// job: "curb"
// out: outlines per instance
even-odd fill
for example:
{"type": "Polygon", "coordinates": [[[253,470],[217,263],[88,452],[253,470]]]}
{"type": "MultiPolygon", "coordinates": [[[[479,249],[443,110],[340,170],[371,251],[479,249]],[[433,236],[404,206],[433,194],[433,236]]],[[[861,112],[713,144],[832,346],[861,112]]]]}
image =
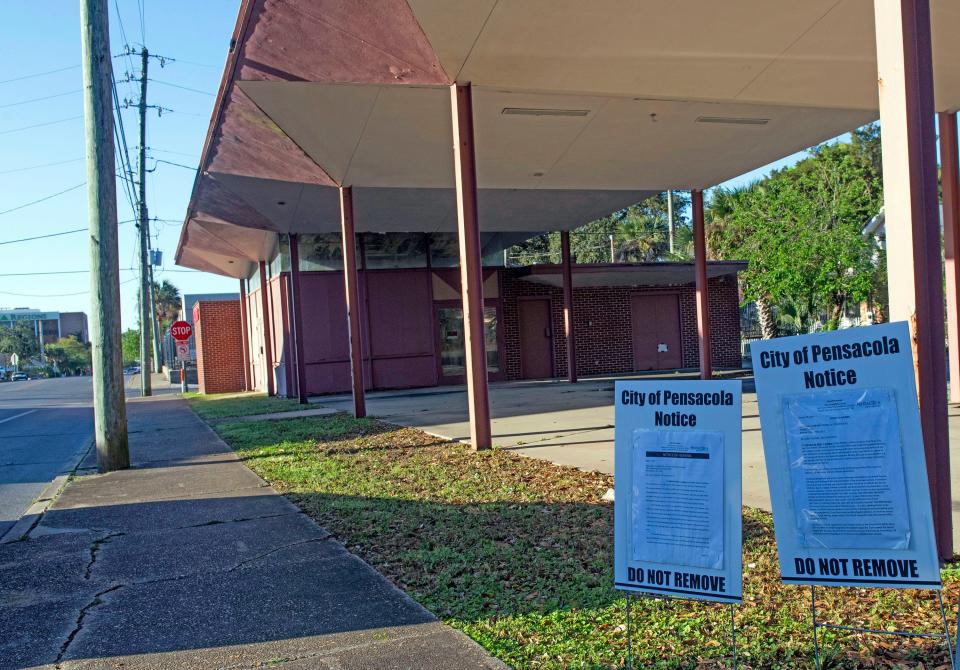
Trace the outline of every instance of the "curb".
{"type": "Polygon", "coordinates": [[[39,522],[43,514],[65,487],[93,446],[94,440],[92,435],[78,452],[74,465],[66,472],[55,477],[43,490],[33,503],[20,518],[0,539],[0,545],[7,544],[27,539],[29,534],[39,522]]]}

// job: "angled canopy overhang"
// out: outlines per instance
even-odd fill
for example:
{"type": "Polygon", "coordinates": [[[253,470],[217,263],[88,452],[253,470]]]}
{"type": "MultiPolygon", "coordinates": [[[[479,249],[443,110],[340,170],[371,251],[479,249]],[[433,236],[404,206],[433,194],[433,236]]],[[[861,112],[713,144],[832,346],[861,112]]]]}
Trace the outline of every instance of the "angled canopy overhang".
{"type": "MultiPolygon", "coordinates": [[[[873,3],[868,0],[807,0],[799,2],[684,0],[656,3],[625,3],[619,0],[249,0],[243,4],[177,256],[178,262],[193,266],[225,250],[191,230],[204,220],[276,233],[338,230],[337,185],[354,186],[357,231],[434,231],[455,229],[449,83],[473,83],[481,229],[489,231],[540,231],[572,228],[667,188],[706,188],[878,118],[873,3]]],[[[960,109],[960,58],[954,36],[960,32],[960,2],[931,0],[936,101],[939,110],[960,109]]]]}

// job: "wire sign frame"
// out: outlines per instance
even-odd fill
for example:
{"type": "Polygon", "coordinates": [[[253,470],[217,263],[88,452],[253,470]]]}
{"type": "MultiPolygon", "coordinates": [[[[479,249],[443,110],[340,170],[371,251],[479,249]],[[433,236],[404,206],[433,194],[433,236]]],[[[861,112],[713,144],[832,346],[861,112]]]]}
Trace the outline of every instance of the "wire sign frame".
{"type": "MultiPolygon", "coordinates": [[[[639,592],[626,591],[625,594],[627,651],[626,670],[636,670],[633,663],[632,634],[633,628],[631,624],[631,601],[635,598],[639,600],[643,599],[670,602],[674,601],[700,603],[710,602],[699,599],[684,598],[656,595],[639,592]]],[[[735,619],[736,603],[716,603],[716,605],[729,607],[730,619],[730,668],[734,670],[738,669],[737,652],[737,643],[735,619]]]]}
{"type": "MultiPolygon", "coordinates": [[[[819,622],[817,618],[816,593],[817,587],[811,584],[811,616],[815,666],[816,670],[822,670],[822,664],[818,633],[818,629],[831,629],[859,633],[885,635],[912,638],[927,638],[942,639],[946,641],[951,670],[957,670],[956,648],[950,634],[949,627],[943,602],[941,589],[933,589],[936,593],[943,626],[943,633],[932,633],[896,630],[892,631],[825,623],[819,622]]],[[[960,626],[960,610],[958,610],[958,626],[960,626]]],[[[960,637],[960,629],[958,629],[958,637],[960,637]]]]}

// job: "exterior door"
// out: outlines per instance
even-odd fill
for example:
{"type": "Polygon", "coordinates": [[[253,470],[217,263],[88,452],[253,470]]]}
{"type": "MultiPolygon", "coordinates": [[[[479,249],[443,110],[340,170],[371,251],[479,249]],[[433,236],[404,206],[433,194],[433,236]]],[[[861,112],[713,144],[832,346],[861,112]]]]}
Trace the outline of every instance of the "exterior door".
{"type": "Polygon", "coordinates": [[[552,333],[549,298],[519,301],[519,314],[521,377],[525,379],[549,378],[553,376],[552,351],[552,333]]]}
{"type": "Polygon", "coordinates": [[[654,295],[633,295],[631,302],[631,311],[633,338],[634,369],[638,371],[674,369],[682,367],[682,360],[679,307],[679,297],[675,294],[656,294],[654,295]]]}

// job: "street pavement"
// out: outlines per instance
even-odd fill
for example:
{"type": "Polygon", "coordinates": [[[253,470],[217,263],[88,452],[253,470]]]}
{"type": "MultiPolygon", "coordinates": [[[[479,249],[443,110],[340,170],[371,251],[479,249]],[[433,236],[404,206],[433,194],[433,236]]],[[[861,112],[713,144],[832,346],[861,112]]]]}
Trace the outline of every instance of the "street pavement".
{"type": "Polygon", "coordinates": [[[63,378],[0,383],[0,538],[6,533],[50,482],[58,475],[72,471],[88,444],[93,428],[91,377],[68,377],[63,378]]]}

